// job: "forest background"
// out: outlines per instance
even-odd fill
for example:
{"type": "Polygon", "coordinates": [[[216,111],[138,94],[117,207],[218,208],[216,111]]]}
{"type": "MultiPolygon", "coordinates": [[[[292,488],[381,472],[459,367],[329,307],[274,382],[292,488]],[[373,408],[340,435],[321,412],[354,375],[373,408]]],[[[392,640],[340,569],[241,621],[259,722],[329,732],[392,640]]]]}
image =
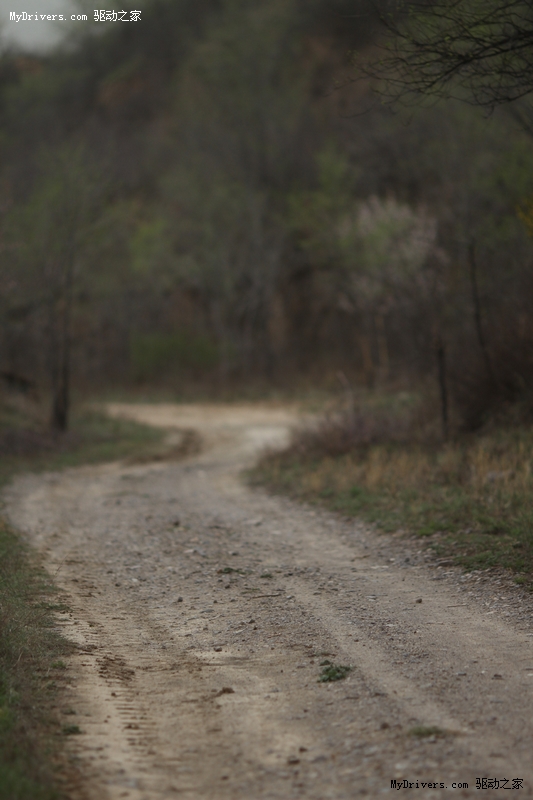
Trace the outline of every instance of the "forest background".
{"type": "Polygon", "coordinates": [[[532,136],[518,120],[516,103],[490,113],[473,105],[437,98],[413,108],[381,102],[361,63],[376,60],[383,24],[370,0],[150,0],[139,22],[90,24],[70,33],[62,47],[40,56],[5,50],[0,67],[0,211],[2,257],[0,263],[0,369],[5,389],[52,398],[52,426],[67,427],[70,389],[82,394],[163,385],[179,397],[227,393],[251,383],[261,387],[332,386],[341,378],[350,385],[423,391],[446,427],[474,429],[511,406],[527,417],[533,398],[531,291],[532,244],[528,236],[529,205],[533,192],[532,136]]]}

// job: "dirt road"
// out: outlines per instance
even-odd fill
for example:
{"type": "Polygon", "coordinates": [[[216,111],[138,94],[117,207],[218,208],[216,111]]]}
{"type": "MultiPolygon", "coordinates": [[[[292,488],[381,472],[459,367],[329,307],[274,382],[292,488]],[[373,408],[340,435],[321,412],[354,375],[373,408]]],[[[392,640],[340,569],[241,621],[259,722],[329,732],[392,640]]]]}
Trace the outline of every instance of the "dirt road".
{"type": "Polygon", "coordinates": [[[415,798],[532,796],[533,668],[531,604],[521,592],[446,568],[427,565],[413,543],[376,534],[364,526],[247,488],[238,475],[264,445],[282,445],[296,412],[259,406],[112,406],[110,412],[169,428],[196,428],[205,441],[202,453],[176,463],[87,467],[54,474],[20,477],[5,493],[8,515],[41,552],[67,597],[71,612],[60,616],[63,629],[82,646],[70,665],[71,679],[64,698],[65,721],[77,723],[83,733],[68,739],[83,778],[83,787],[71,788],[72,798],[151,800],[163,798],[254,800],[258,798],[350,798],[398,792],[390,781],[406,779],[415,785],[399,792],[415,798]],[[344,681],[319,683],[323,660],[353,668],[344,681]],[[508,779],[499,789],[476,789],[476,778],[508,779]],[[522,788],[512,788],[514,778],[523,780],[522,788]]]}

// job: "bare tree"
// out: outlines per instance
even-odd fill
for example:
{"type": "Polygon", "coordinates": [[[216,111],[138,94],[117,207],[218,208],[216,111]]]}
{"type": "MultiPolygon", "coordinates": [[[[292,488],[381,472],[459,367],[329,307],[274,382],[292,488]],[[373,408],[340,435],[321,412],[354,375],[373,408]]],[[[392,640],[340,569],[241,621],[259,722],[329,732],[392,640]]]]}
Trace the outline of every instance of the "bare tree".
{"type": "Polygon", "coordinates": [[[523,0],[400,0],[392,5],[386,0],[377,0],[385,32],[377,58],[372,58],[365,68],[366,73],[382,79],[381,91],[390,98],[407,102],[417,95],[429,95],[435,98],[458,97],[490,110],[529,97],[533,91],[533,5],[523,0]]]}
{"type": "Polygon", "coordinates": [[[8,249],[21,290],[41,318],[47,371],[50,379],[52,396],[51,427],[59,432],[67,429],[70,403],[71,337],[75,279],[87,248],[95,215],[100,188],[95,169],[90,169],[84,149],[76,145],[62,145],[54,149],[43,150],[40,159],[40,167],[31,192],[25,201],[16,205],[6,219],[6,237],[10,244],[8,249]]]}

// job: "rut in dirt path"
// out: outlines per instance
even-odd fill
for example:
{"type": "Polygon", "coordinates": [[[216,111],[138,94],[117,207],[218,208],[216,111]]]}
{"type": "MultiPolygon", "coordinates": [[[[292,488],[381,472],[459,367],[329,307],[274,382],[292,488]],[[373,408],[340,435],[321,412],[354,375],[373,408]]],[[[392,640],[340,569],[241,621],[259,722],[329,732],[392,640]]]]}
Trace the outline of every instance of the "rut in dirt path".
{"type": "Polygon", "coordinates": [[[164,406],[112,406],[110,412],[170,428],[197,429],[204,439],[204,452],[178,463],[84,467],[59,474],[19,477],[5,494],[9,517],[42,553],[66,595],[71,612],[62,616],[62,628],[81,645],[70,667],[71,680],[64,696],[65,710],[74,710],[82,734],[72,738],[71,753],[79,765],[81,784],[70,788],[71,798],[154,800],[158,798],[317,798],[375,797],[391,792],[391,779],[435,784],[404,791],[418,798],[463,797],[502,797],[514,778],[523,782],[510,796],[531,797],[533,769],[530,753],[533,722],[533,661],[530,607],[520,593],[497,589],[511,611],[486,605],[486,592],[477,599],[471,583],[452,570],[447,577],[426,565],[411,543],[375,534],[361,525],[247,488],[238,475],[264,445],[282,445],[297,414],[292,410],[253,406],[164,406]],[[323,661],[353,667],[344,681],[318,683],[323,661]],[[506,787],[476,789],[476,779],[509,779],[506,787]]]}

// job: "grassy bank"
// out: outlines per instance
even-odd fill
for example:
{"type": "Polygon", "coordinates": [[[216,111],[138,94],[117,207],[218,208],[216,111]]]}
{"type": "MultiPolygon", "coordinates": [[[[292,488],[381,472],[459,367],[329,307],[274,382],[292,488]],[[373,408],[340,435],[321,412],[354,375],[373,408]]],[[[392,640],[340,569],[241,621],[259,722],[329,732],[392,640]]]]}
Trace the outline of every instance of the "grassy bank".
{"type": "Polygon", "coordinates": [[[21,471],[36,471],[61,469],[67,467],[135,457],[156,455],[161,452],[164,432],[126,420],[112,419],[95,411],[79,411],[74,413],[70,430],[64,434],[53,434],[28,415],[3,410],[0,414],[0,486],[21,471]]]}
{"type": "MultiPolygon", "coordinates": [[[[56,707],[59,703],[62,682],[68,677],[63,659],[73,648],[54,629],[53,611],[62,607],[56,589],[36,557],[4,520],[0,519],[0,800],[49,800],[65,796],[61,786],[68,777],[62,752],[65,736],[76,732],[75,717],[61,717],[56,707]]],[[[16,408],[8,407],[0,410],[0,486],[20,472],[38,471],[125,458],[148,458],[161,453],[163,433],[128,421],[113,420],[94,412],[74,413],[70,433],[55,437],[39,424],[36,418],[16,408]]]]}
{"type": "Polygon", "coordinates": [[[61,749],[62,731],[54,709],[58,686],[64,678],[64,664],[62,659],[72,648],[54,629],[53,610],[57,605],[57,593],[50,580],[15,533],[0,519],[0,799],[5,800],[50,800],[61,796],[57,788],[59,782],[53,766],[61,749]]]}
{"type": "MultiPolygon", "coordinates": [[[[304,501],[319,504],[348,516],[361,517],[387,532],[401,530],[416,534],[426,541],[436,552],[469,569],[503,568],[514,572],[516,581],[533,587],[533,429],[525,427],[499,430],[479,435],[469,435],[448,444],[412,440],[404,431],[397,441],[391,441],[389,434],[350,438],[342,424],[328,422],[324,427],[295,435],[292,445],[283,453],[266,456],[251,475],[251,480],[304,501]]],[[[370,424],[365,427],[366,432],[378,429],[370,424]]]]}

